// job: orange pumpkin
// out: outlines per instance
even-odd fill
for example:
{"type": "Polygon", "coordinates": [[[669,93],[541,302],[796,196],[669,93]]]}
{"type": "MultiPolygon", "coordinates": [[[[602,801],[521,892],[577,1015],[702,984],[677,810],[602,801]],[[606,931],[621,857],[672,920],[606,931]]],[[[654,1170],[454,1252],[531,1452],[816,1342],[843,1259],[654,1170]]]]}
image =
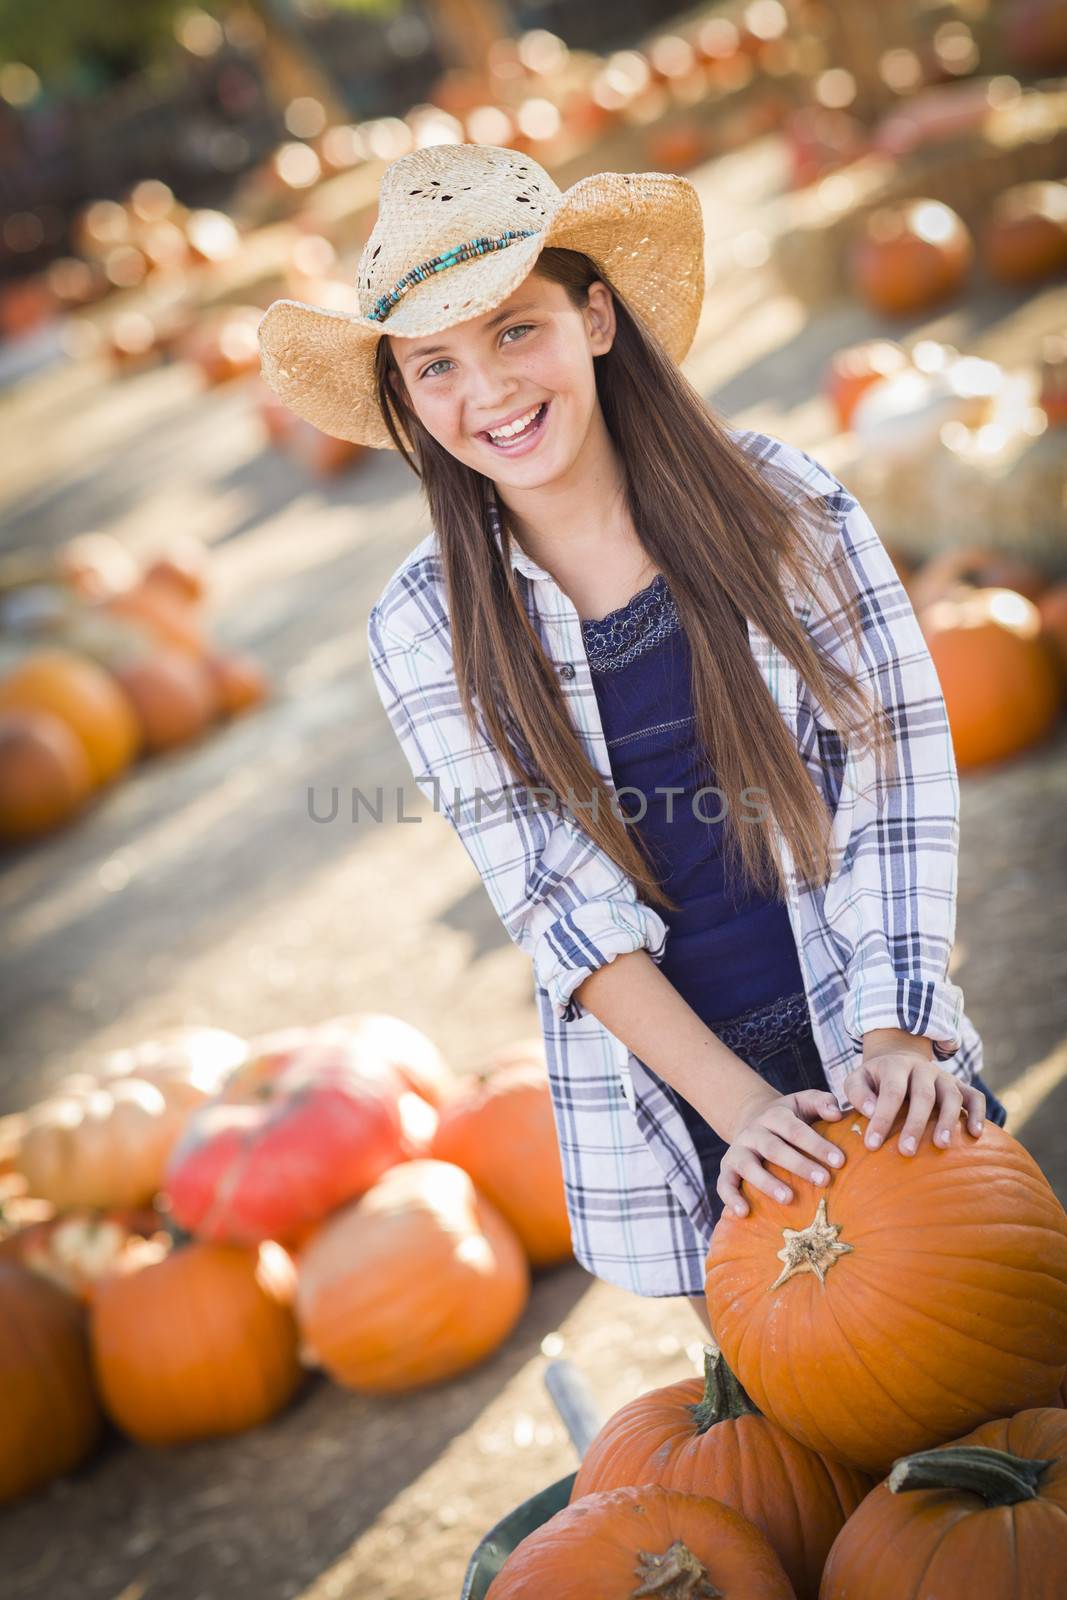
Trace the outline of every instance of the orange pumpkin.
{"type": "Polygon", "coordinates": [[[934,1147],[929,1121],[914,1156],[904,1156],[896,1147],[904,1115],[879,1150],[866,1149],[864,1118],[849,1112],[836,1122],[817,1122],[817,1132],[846,1153],[826,1190],[768,1162],[769,1169],[789,1179],[795,1198],[784,1206],[756,1189],[748,1192],[749,1215],[724,1214],[714,1231],[707,1261],[706,1292],[711,1324],[722,1353],[760,1409],[808,1447],[871,1473],[882,1474],[898,1455],[952,1439],[985,1420],[1052,1401],[1067,1361],[1067,1215],[1032,1157],[1010,1134],[988,1121],[977,1140],[957,1126],[947,1147],[934,1147]]]}
{"type": "Polygon", "coordinates": [[[1067,581],[1048,588],[1036,602],[1040,618],[1041,635],[1057,660],[1064,685],[1067,690],[1067,581]]]}
{"type": "Polygon", "coordinates": [[[609,1419],[586,1450],[572,1489],[572,1502],[587,1494],[628,1485],[656,1484],[669,1489],[711,1497],[737,1510],[763,1532],[780,1559],[800,1600],[818,1600],[820,1576],[828,1551],[846,1521],[873,1486],[873,1479],[807,1449],[767,1417],[761,1416],[718,1352],[705,1346],[705,1374],[653,1390],[626,1404],[609,1419]]]}
{"type": "Polygon", "coordinates": [[[399,1392],[447,1378],[476,1364],[500,1345],[518,1321],[529,1296],[529,1273],[522,1247],[512,1228],[458,1167],[435,1160],[416,1160],[393,1167],[358,1201],[334,1213],[302,1248],[299,1259],[296,1309],[307,1359],[318,1362],[337,1382],[367,1393],[399,1392]]]}
{"type": "Polygon", "coordinates": [[[494,1058],[442,1112],[432,1147],[433,1157],[461,1166],[515,1229],[533,1266],[547,1266],[570,1258],[573,1252],[560,1155],[542,1042],[530,1041],[494,1058]]]}
{"type": "Polygon", "coordinates": [[[933,306],[958,290],[965,280],[974,253],[970,233],[961,219],[948,205],[929,199],[914,199],[879,207],[868,215],[850,260],[854,289],[873,310],[890,314],[905,314],[933,306]]]}
{"type": "Polygon", "coordinates": [[[897,1460],[886,1481],[873,1490],[839,1535],[826,1563],[821,1600],[899,1600],[900,1596],[968,1592],[1032,1600],[1058,1600],[1063,1592],[1063,1558],[1067,1533],[1067,1413],[1058,1409],[1027,1409],[1010,1418],[992,1420],[954,1442],[897,1460]]]}
{"type": "Polygon", "coordinates": [[[590,1494],[559,1511],[520,1541],[490,1585],[486,1600],[636,1600],[637,1595],[660,1596],[664,1600],[699,1600],[706,1595],[741,1600],[793,1600],[793,1591],[782,1565],[761,1532],[741,1514],[715,1499],[652,1486],[619,1488],[590,1494]]]}
{"type": "Polygon", "coordinates": [[[870,340],[838,350],[832,358],[826,375],[825,386],[840,428],[849,429],[857,403],[864,392],[887,376],[905,369],[909,364],[907,353],[899,344],[889,340],[870,340]]]}
{"type": "Polygon", "coordinates": [[[193,1242],[135,1269],[106,1278],[95,1290],[90,1316],[93,1369],[106,1410],[123,1431],[144,1444],[167,1445],[236,1433],[268,1420],[288,1402],[303,1381],[292,1303],[295,1273],[290,1256],[274,1242],[248,1247],[193,1242]]]}
{"type": "Polygon", "coordinates": [[[100,604],[108,615],[141,624],[162,645],[174,648],[199,658],[206,651],[206,641],[203,628],[194,606],[179,598],[172,587],[143,580],[131,588],[109,597],[100,604]]]}
{"type": "Polygon", "coordinates": [[[83,1310],[68,1294],[11,1261],[0,1259],[0,1416],[0,1503],[33,1491],[76,1466],[89,1452],[99,1435],[102,1418],[93,1385],[83,1310]]]}
{"type": "Polygon", "coordinates": [[[219,652],[205,657],[205,665],[211,676],[219,714],[226,717],[236,716],[262,703],[269,693],[269,681],[264,669],[257,659],[247,653],[219,652]]]}
{"type": "Polygon", "coordinates": [[[180,1130],[157,1086],[135,1079],[119,1079],[105,1086],[87,1076],[80,1076],[60,1085],[55,1095],[30,1109],[15,1159],[15,1167],[34,1196],[48,1200],[59,1209],[78,1207],[146,1206],[161,1185],[166,1160],[180,1130]]]}
{"type": "Polygon", "coordinates": [[[93,778],[85,748],[70,725],[46,710],[11,710],[0,712],[0,838],[11,840],[31,838],[52,830],[79,813],[93,792],[93,778]]]}
{"type": "Polygon", "coordinates": [[[390,1014],[371,1012],[359,1012],[339,1015],[322,1024],[323,1028],[340,1029],[360,1054],[376,1058],[384,1062],[410,1091],[440,1110],[458,1092],[458,1082],[441,1052],[427,1035],[411,1024],[390,1014]]]}
{"type": "Polygon", "coordinates": [[[989,588],[944,599],[921,611],[920,621],[945,700],[957,765],[961,771],[1008,759],[1047,738],[1056,726],[1064,698],[1056,660],[1041,632],[1041,620],[1035,604],[1011,589],[989,588]]]}
{"type": "Polygon", "coordinates": [[[113,781],[133,761],[140,747],[140,732],[134,709],[124,692],[105,669],[70,650],[40,649],[26,657],[0,683],[0,708],[49,712],[67,723],[79,739],[87,756],[94,783],[100,785],[113,781]]]}
{"type": "Polygon", "coordinates": [[[209,585],[207,551],[198,540],[187,538],[180,540],[173,540],[161,554],[153,559],[144,570],[143,580],[146,584],[168,589],[188,605],[198,605],[206,599],[209,585]]]}
{"type": "Polygon", "coordinates": [[[1010,284],[1023,284],[1035,281],[1060,271],[1067,263],[1067,182],[1037,181],[1016,185],[1003,192],[995,201],[983,237],[983,255],[988,272],[998,281],[1010,284]]]}
{"type": "Polygon", "coordinates": [[[135,708],[141,727],[143,747],[146,751],[156,753],[190,743],[201,737],[214,719],[218,708],[214,679],[205,663],[193,656],[173,648],[163,648],[125,662],[113,669],[114,675],[135,708]]]}
{"type": "Polygon", "coordinates": [[[103,1082],[132,1077],[154,1085],[163,1095],[169,1107],[187,1111],[222,1091],[230,1075],[247,1060],[249,1051],[246,1041],[228,1030],[208,1026],[178,1025],[133,1046],[113,1051],[106,1059],[101,1074],[103,1082]]]}

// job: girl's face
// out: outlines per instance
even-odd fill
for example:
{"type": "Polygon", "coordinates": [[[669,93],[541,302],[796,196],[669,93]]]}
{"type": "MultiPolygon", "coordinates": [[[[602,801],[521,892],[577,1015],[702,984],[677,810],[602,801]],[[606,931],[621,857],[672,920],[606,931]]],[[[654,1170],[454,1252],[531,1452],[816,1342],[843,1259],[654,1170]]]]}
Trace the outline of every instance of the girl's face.
{"type": "Polygon", "coordinates": [[[563,477],[578,456],[595,416],[600,414],[592,358],[610,348],[616,327],[611,291],[598,279],[590,286],[588,306],[576,308],[563,286],[530,273],[510,296],[491,312],[431,335],[412,337],[389,336],[392,355],[404,380],[412,409],[428,432],[456,458],[500,484],[530,489],[563,477]],[[487,430],[530,420],[523,433],[493,442],[487,430]]]}

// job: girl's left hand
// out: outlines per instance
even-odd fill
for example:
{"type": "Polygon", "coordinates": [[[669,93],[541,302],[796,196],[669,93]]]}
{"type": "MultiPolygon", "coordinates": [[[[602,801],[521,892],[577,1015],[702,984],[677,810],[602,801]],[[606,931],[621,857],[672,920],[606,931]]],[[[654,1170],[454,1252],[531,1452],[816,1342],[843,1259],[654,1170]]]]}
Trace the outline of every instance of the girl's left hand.
{"type": "Polygon", "coordinates": [[[869,1149],[878,1148],[890,1130],[903,1103],[908,1100],[908,1111],[897,1145],[903,1155],[913,1155],[932,1112],[936,1110],[935,1145],[948,1146],[962,1108],[967,1108],[967,1130],[975,1137],[980,1135],[985,1121],[986,1101],[981,1090],[960,1080],[936,1062],[907,1049],[888,1049],[869,1056],[845,1080],[844,1089],[852,1106],[870,1119],[864,1142],[869,1149]]]}

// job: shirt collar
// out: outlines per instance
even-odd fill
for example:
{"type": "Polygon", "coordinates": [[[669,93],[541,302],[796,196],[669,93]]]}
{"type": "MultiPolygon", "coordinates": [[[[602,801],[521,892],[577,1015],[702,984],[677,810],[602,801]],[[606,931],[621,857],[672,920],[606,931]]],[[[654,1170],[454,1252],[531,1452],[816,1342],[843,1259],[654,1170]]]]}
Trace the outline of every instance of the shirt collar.
{"type": "MultiPolygon", "coordinates": [[[[510,559],[512,567],[532,579],[553,581],[550,574],[538,564],[522,549],[513,536],[510,541],[510,559]]],[[[494,484],[490,483],[488,489],[488,511],[490,524],[499,552],[503,555],[504,544],[501,518],[494,484]]]]}

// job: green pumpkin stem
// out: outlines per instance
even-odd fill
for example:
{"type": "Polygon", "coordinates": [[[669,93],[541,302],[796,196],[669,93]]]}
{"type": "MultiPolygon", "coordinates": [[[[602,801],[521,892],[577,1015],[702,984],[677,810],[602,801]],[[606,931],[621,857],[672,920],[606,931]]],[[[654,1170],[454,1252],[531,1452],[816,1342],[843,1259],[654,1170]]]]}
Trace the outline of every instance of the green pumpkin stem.
{"type": "Polygon", "coordinates": [[[979,1495],[989,1507],[1010,1505],[1038,1497],[1038,1485],[1043,1474],[1056,1458],[1045,1460],[1025,1458],[983,1446],[962,1445],[923,1451],[898,1459],[893,1465],[887,1481],[891,1491],[898,1492],[919,1489],[952,1489],[972,1492],[979,1495]]]}
{"type": "Polygon", "coordinates": [[[642,1550],[637,1552],[638,1562],[635,1571],[641,1585],[631,1591],[631,1600],[636,1600],[642,1596],[652,1596],[659,1600],[717,1600],[724,1600],[723,1592],[709,1580],[706,1568],[681,1540],[675,1540],[664,1554],[658,1555],[642,1550]]]}
{"type": "Polygon", "coordinates": [[[700,1401],[687,1407],[693,1417],[698,1435],[707,1432],[714,1423],[738,1418],[744,1415],[761,1415],[718,1349],[711,1345],[704,1345],[704,1393],[700,1401]]]}

